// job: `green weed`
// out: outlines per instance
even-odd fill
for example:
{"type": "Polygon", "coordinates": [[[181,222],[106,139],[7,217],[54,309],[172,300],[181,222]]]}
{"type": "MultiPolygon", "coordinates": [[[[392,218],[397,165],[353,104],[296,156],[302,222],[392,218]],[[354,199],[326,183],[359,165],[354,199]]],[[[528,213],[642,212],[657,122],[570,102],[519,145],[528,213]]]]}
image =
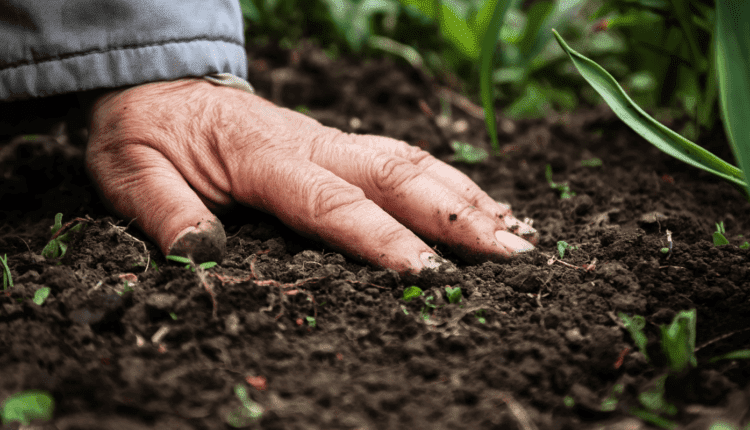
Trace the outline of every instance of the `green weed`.
{"type": "Polygon", "coordinates": [[[713,242],[715,246],[721,246],[729,244],[729,242],[725,236],[725,230],[723,221],[719,223],[716,223],[716,228],[718,230],[714,232],[712,238],[713,238],[713,242]]]}
{"type": "Polygon", "coordinates": [[[576,195],[576,193],[571,190],[567,183],[556,184],[552,179],[552,168],[550,164],[547,164],[545,174],[547,181],[552,189],[554,189],[560,192],[560,199],[566,199],[576,195]]]}
{"type": "MultiPolygon", "coordinates": [[[[76,232],[82,230],[83,224],[79,223],[72,227],[66,232],[63,234],[57,234],[63,228],[62,221],[63,214],[61,213],[56,214],[54,224],[51,228],[51,232],[53,236],[52,240],[42,249],[42,256],[49,259],[55,259],[62,258],[65,254],[67,250],[67,243],[70,239],[71,232],[76,232]]],[[[69,225],[73,222],[70,222],[65,225],[69,225]]],[[[84,221],[83,219],[75,219],[84,221]]]]}
{"type": "MultiPolygon", "coordinates": [[[[688,369],[698,366],[695,349],[696,322],[697,318],[696,309],[680,311],[669,325],[660,325],[661,348],[667,360],[668,371],[659,377],[650,389],[639,394],[638,400],[645,409],[636,409],[629,411],[634,415],[644,420],[663,428],[677,428],[676,424],[664,415],[675,416],[679,410],[664,398],[665,386],[667,379],[688,369]]],[[[645,320],[642,316],[629,317],[623,313],[618,314],[642,355],[649,360],[646,350],[647,339],[643,331],[645,320]]],[[[709,363],[725,359],[750,359],[750,350],[738,350],[710,359],[709,363]]]]}
{"type": "Polygon", "coordinates": [[[45,421],[52,420],[55,406],[54,400],[47,392],[39,390],[29,390],[23,392],[17,393],[8,398],[3,404],[1,413],[3,425],[8,425],[12,422],[17,421],[24,425],[30,425],[33,420],[39,419],[45,421]]]}
{"type": "Polygon", "coordinates": [[[602,165],[602,160],[598,158],[591,158],[593,159],[586,160],[582,160],[581,162],[581,166],[588,167],[597,167],[602,165]]]}
{"type": "Polygon", "coordinates": [[[0,263],[2,263],[3,277],[3,288],[5,291],[9,287],[13,288],[13,284],[12,275],[10,269],[8,265],[7,254],[5,254],[4,258],[0,258],[0,263]]]}
{"type": "MultiPolygon", "coordinates": [[[[181,263],[187,263],[185,267],[186,269],[190,269],[191,271],[195,272],[195,268],[191,264],[189,259],[185,257],[173,255],[167,255],[166,259],[174,261],[181,263]]],[[[211,268],[217,265],[217,262],[206,262],[199,264],[199,268],[206,269],[211,268]]]]}
{"type": "Polygon", "coordinates": [[[49,295],[51,290],[49,287],[43,287],[37,290],[36,291],[33,300],[34,303],[40,306],[42,305],[49,295]]]}
{"type": "Polygon", "coordinates": [[[239,384],[234,387],[234,391],[239,400],[242,402],[242,405],[229,413],[226,418],[229,425],[236,428],[245,427],[260,419],[263,413],[263,407],[257,403],[253,402],[249,397],[246,390],[242,385],[239,384]]]}
{"type": "Polygon", "coordinates": [[[566,250],[575,250],[579,248],[577,247],[572,246],[567,243],[568,242],[562,241],[558,241],[557,244],[557,248],[560,259],[562,259],[564,256],[566,250]]]}

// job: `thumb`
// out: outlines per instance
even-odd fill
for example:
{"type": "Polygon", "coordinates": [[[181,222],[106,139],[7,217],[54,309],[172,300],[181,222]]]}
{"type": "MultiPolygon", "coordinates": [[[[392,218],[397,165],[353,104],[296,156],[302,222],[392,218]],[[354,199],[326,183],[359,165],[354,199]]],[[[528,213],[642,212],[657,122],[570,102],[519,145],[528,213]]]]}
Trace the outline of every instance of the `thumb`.
{"type": "Polygon", "coordinates": [[[118,142],[110,145],[95,141],[89,142],[86,154],[86,168],[100,195],[110,210],[126,219],[134,219],[137,226],[152,240],[156,243],[165,255],[191,256],[196,264],[208,261],[222,262],[226,252],[226,235],[222,224],[187,183],[182,175],[160,152],[148,146],[118,142]]]}

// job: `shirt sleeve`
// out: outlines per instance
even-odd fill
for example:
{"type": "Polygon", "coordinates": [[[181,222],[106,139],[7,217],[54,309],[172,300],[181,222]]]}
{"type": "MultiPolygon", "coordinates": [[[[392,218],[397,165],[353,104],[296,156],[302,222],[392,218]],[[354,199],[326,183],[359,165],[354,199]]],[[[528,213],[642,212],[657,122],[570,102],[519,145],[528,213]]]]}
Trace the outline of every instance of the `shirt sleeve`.
{"type": "Polygon", "coordinates": [[[247,79],[247,59],[244,46],[243,23],[239,2],[233,0],[0,0],[0,72],[0,102],[39,98],[90,90],[122,87],[145,83],[211,75],[230,74],[242,79],[247,79]]]}

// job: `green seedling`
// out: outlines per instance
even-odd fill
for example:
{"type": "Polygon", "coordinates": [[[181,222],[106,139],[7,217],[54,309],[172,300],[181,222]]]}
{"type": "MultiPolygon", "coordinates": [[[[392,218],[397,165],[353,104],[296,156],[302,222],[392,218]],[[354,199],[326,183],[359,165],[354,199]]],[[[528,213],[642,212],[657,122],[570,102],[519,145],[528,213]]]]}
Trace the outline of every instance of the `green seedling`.
{"type": "MultiPolygon", "coordinates": [[[[189,259],[185,257],[173,255],[167,255],[166,259],[174,261],[181,263],[187,263],[185,267],[186,269],[190,269],[191,271],[195,272],[195,268],[191,264],[189,259]]],[[[206,262],[199,264],[199,268],[206,269],[211,268],[219,264],[215,262],[206,262]]]]}
{"type": "Polygon", "coordinates": [[[696,314],[696,309],[688,311],[682,311],[677,314],[669,326],[661,325],[661,339],[662,349],[668,359],[669,367],[675,372],[680,372],[685,369],[688,365],[697,366],[697,360],[695,356],[696,314]]]}
{"type": "Polygon", "coordinates": [[[750,248],[750,242],[747,242],[747,241],[738,247],[741,249],[746,249],[750,248]]]}
{"type": "Polygon", "coordinates": [[[39,419],[45,421],[52,420],[54,409],[54,400],[47,392],[39,390],[30,390],[14,394],[3,403],[1,413],[3,426],[15,421],[19,421],[23,425],[30,425],[32,420],[39,419]]]}
{"type": "Polygon", "coordinates": [[[486,323],[486,319],[481,315],[484,315],[485,311],[484,309],[479,309],[475,314],[475,316],[481,324],[485,324],[486,323]]]}
{"type": "Polygon", "coordinates": [[[571,190],[567,183],[558,184],[552,181],[552,169],[551,165],[547,164],[546,169],[545,175],[548,182],[551,188],[557,190],[560,194],[560,199],[566,199],[576,195],[576,193],[571,190]]]}
{"type": "Polygon", "coordinates": [[[726,238],[724,234],[725,234],[725,230],[724,226],[723,221],[716,224],[717,231],[713,232],[713,242],[715,246],[720,246],[729,244],[729,242],[726,238]]]}
{"type": "Polygon", "coordinates": [[[461,301],[462,301],[462,293],[460,287],[457,287],[453,288],[449,286],[446,286],[445,288],[449,303],[457,303],[461,301]]]}
{"type": "Polygon", "coordinates": [[[585,167],[597,167],[602,165],[602,160],[598,158],[594,158],[587,160],[583,160],[581,161],[581,165],[585,167]]]}
{"type": "Polygon", "coordinates": [[[411,286],[404,290],[403,297],[402,299],[406,302],[408,302],[417,297],[422,296],[423,292],[419,287],[413,286],[411,286]]]}
{"type": "Polygon", "coordinates": [[[248,426],[259,419],[263,413],[263,407],[257,403],[253,402],[249,397],[246,390],[242,385],[239,384],[234,387],[234,391],[239,400],[242,402],[242,405],[229,413],[226,418],[228,424],[236,428],[244,427],[248,426]]]}
{"type": "Polygon", "coordinates": [[[117,294],[121,296],[126,293],[132,291],[134,291],[134,289],[129,286],[129,282],[126,280],[125,280],[124,284],[124,288],[123,291],[119,292],[118,290],[117,294]]]}
{"type": "Polygon", "coordinates": [[[488,151],[482,148],[475,147],[470,144],[457,141],[451,142],[451,146],[455,153],[453,157],[453,161],[468,163],[470,164],[479,163],[486,160],[489,156],[488,151]]]}
{"type": "MultiPolygon", "coordinates": [[[[417,297],[423,296],[424,292],[420,288],[415,286],[411,286],[405,290],[402,299],[407,302],[408,302],[417,297]]],[[[429,319],[428,307],[429,308],[435,309],[439,307],[429,302],[434,299],[434,296],[430,296],[425,299],[425,305],[420,312],[420,316],[425,320],[429,319]]],[[[405,307],[402,305],[403,312],[407,315],[409,314],[405,307]]]]}
{"type": "Polygon", "coordinates": [[[575,250],[579,248],[580,247],[575,247],[568,244],[567,242],[563,241],[558,241],[557,243],[557,247],[558,253],[561,260],[563,258],[566,250],[575,250]]]}
{"type": "Polygon", "coordinates": [[[173,320],[177,320],[178,319],[177,315],[173,312],[168,313],[173,320]]]}
{"type": "Polygon", "coordinates": [[[2,263],[3,277],[3,290],[7,290],[8,286],[13,287],[13,282],[11,272],[9,267],[7,263],[8,262],[7,258],[7,254],[5,254],[4,258],[0,258],[0,263],[2,263]]]}
{"type": "Polygon", "coordinates": [[[65,254],[67,250],[67,243],[70,239],[70,233],[80,231],[84,224],[79,223],[72,227],[66,232],[64,234],[56,235],[63,227],[62,222],[63,213],[58,213],[55,217],[54,225],[50,228],[53,236],[52,240],[42,249],[42,257],[53,259],[62,258],[65,254]]]}
{"type": "Polygon", "coordinates": [[[647,338],[643,331],[645,327],[645,318],[638,315],[633,316],[632,318],[624,313],[620,312],[618,315],[623,322],[624,326],[631,336],[635,344],[648,361],[648,356],[646,350],[647,338]]]}
{"type": "Polygon", "coordinates": [[[36,291],[33,300],[34,303],[40,306],[42,305],[49,295],[51,290],[49,287],[43,287],[37,290],[36,291]]]}
{"type": "Polygon", "coordinates": [[[314,317],[308,316],[305,318],[308,324],[311,328],[315,328],[316,326],[316,320],[314,317]]]}
{"type": "Polygon", "coordinates": [[[660,252],[664,254],[668,254],[669,253],[669,249],[668,247],[664,247],[660,249],[660,252]]]}

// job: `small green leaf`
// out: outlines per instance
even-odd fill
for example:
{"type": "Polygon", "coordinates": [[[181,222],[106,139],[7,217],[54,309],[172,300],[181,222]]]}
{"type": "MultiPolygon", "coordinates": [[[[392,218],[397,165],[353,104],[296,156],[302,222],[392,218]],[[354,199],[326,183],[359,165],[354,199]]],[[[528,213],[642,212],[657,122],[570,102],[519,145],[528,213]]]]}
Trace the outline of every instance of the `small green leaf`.
{"type": "Polygon", "coordinates": [[[213,262],[205,262],[200,264],[200,267],[204,269],[208,269],[213,267],[217,265],[219,263],[211,261],[213,262]]]}
{"type": "Polygon", "coordinates": [[[581,165],[585,167],[597,167],[602,165],[603,164],[601,159],[597,158],[593,158],[588,160],[583,160],[581,161],[581,165]]]}
{"type": "Polygon", "coordinates": [[[572,397],[568,395],[563,398],[563,401],[566,407],[571,408],[575,406],[575,401],[572,397]]]}
{"type": "Polygon", "coordinates": [[[631,318],[624,313],[620,312],[618,315],[623,322],[626,329],[630,334],[635,344],[643,355],[648,361],[648,356],[646,351],[647,339],[646,335],[642,331],[645,326],[645,320],[642,316],[636,315],[631,318]]]}
{"type": "Polygon", "coordinates": [[[174,255],[167,255],[165,258],[169,260],[175,261],[181,263],[190,263],[190,261],[188,258],[180,256],[174,255]]]}
{"type": "Polygon", "coordinates": [[[46,392],[39,390],[30,390],[22,392],[13,395],[4,402],[2,406],[2,424],[7,425],[14,421],[19,421],[24,425],[29,425],[33,420],[38,419],[45,421],[49,421],[53,418],[54,408],[54,399],[46,392]]]}
{"type": "Polygon", "coordinates": [[[37,290],[36,291],[33,300],[34,303],[41,306],[47,298],[49,296],[51,289],[48,287],[43,287],[37,290]]]}
{"type": "Polygon", "coordinates": [[[306,320],[308,324],[311,328],[315,328],[316,326],[316,321],[314,317],[308,316],[307,315],[306,320]]]}
{"type": "Polygon", "coordinates": [[[450,288],[452,287],[447,286],[445,287],[449,302],[452,303],[456,303],[461,301],[462,299],[462,295],[460,287],[450,288]]]}
{"type": "Polygon", "coordinates": [[[404,291],[403,296],[403,300],[407,302],[411,301],[413,298],[421,296],[423,292],[419,287],[414,286],[410,286],[404,291]]]}
{"type": "Polygon", "coordinates": [[[472,164],[484,161],[489,157],[489,152],[482,148],[477,148],[469,144],[456,141],[451,142],[451,148],[455,151],[454,161],[468,163],[472,164]]]}
{"type": "Polygon", "coordinates": [[[696,309],[688,311],[682,311],[677,314],[669,326],[661,325],[661,337],[662,349],[668,358],[669,366],[673,371],[679,372],[689,365],[697,366],[697,360],[695,356],[696,316],[696,309]]]}
{"type": "Polygon", "coordinates": [[[750,359],[750,350],[736,350],[713,358],[708,361],[713,362],[726,359],[750,359]]]}
{"type": "Polygon", "coordinates": [[[660,252],[664,254],[665,254],[669,253],[669,249],[668,247],[664,247],[660,249],[660,252]]]}
{"type": "Polygon", "coordinates": [[[746,249],[750,248],[750,242],[745,241],[742,245],[739,246],[740,249],[746,249]]]}

